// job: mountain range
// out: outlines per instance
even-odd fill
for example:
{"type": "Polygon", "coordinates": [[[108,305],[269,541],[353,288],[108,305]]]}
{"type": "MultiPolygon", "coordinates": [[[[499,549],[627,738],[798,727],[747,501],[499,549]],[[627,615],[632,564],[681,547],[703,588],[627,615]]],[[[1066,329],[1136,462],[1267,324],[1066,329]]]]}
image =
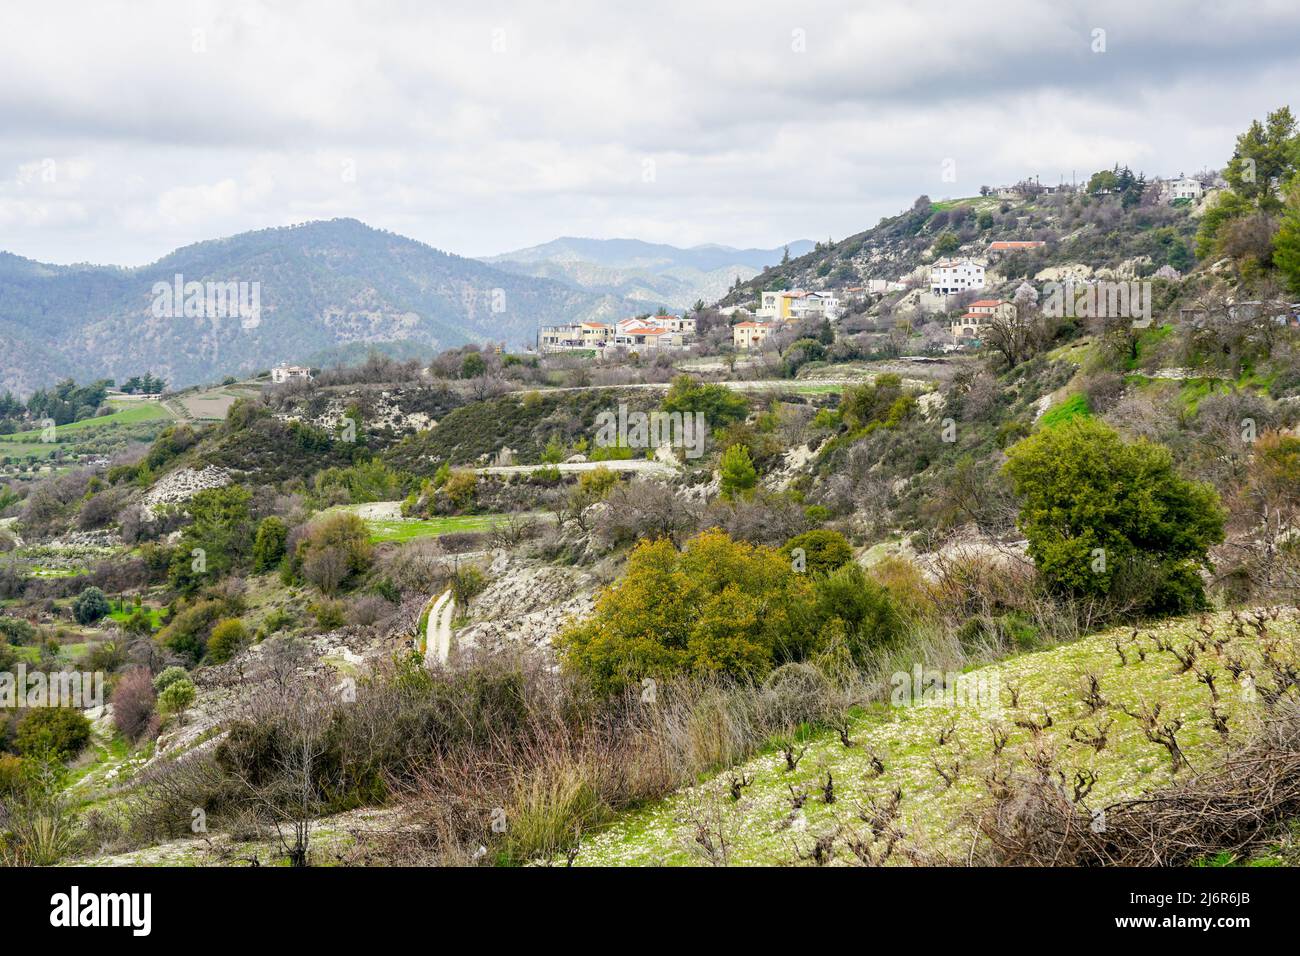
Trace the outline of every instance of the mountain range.
{"type": "Polygon", "coordinates": [[[83,381],[106,376],[120,380],[152,370],[174,388],[263,369],[282,361],[323,365],[373,346],[398,355],[419,355],[470,342],[532,344],[539,323],[619,317],[640,310],[637,304],[561,282],[508,271],[345,218],[244,233],[185,246],[142,268],[45,264],[0,251],[0,388],[23,394],[69,375],[83,381]],[[255,318],[224,308],[220,297],[189,315],[183,305],[189,295],[172,296],[177,280],[183,293],[187,283],[244,283],[245,306],[255,297],[260,308],[255,318]]]}
{"type": "Polygon", "coordinates": [[[781,263],[787,251],[794,258],[813,250],[814,243],[804,239],[776,249],[740,249],[719,245],[705,245],[683,248],[631,239],[596,239],[566,237],[482,260],[498,268],[538,278],[552,279],[582,290],[632,301],[650,307],[664,305],[678,309],[690,307],[700,300],[710,304],[725,295],[737,279],[747,280],[768,267],[781,263]]]}

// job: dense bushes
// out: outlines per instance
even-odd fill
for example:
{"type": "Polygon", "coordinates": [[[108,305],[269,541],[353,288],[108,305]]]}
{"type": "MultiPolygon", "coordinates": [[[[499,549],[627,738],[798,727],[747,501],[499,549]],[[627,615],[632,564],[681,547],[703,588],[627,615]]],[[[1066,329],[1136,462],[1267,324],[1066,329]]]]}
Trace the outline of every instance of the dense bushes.
{"type": "Polygon", "coordinates": [[[786,557],[774,550],[738,542],[714,529],[693,537],[679,553],[668,540],[641,543],[631,554],[624,577],[600,595],[594,615],[560,634],[555,644],[566,667],[587,679],[598,693],[611,693],[649,677],[661,680],[682,674],[760,679],[781,663],[806,660],[821,652],[840,651],[855,659],[863,659],[870,644],[891,640],[902,626],[884,591],[853,565],[814,580],[794,570],[786,557]]]}
{"type": "Polygon", "coordinates": [[[238,618],[228,618],[218,622],[213,628],[208,640],[207,649],[208,660],[215,665],[227,662],[250,642],[250,637],[243,623],[238,618]]]}
{"type": "Polygon", "coordinates": [[[354,514],[342,512],[324,516],[307,527],[304,537],[296,545],[293,556],[293,569],[327,595],[331,595],[369,567],[372,551],[369,541],[369,531],[363,519],[354,514]]]}
{"type": "Polygon", "coordinates": [[[238,485],[230,485],[225,487],[200,491],[191,498],[187,506],[192,521],[182,532],[179,546],[173,556],[169,571],[172,586],[184,593],[191,593],[206,583],[217,580],[233,568],[241,565],[249,557],[253,541],[254,527],[250,511],[251,492],[238,485]]]}
{"type": "Polygon", "coordinates": [[[19,721],[13,745],[23,756],[37,756],[48,755],[60,760],[68,760],[80,754],[90,742],[91,732],[90,721],[78,710],[62,707],[45,707],[29,710],[19,721]]]}

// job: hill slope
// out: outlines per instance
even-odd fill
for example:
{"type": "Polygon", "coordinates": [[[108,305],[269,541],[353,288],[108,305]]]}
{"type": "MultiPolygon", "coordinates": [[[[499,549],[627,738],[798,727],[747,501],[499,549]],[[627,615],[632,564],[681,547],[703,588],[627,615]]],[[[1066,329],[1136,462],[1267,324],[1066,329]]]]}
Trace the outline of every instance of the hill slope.
{"type": "Polygon", "coordinates": [[[991,241],[1040,241],[1045,244],[1034,252],[1013,252],[996,260],[997,272],[1006,279],[1033,278],[1051,267],[1085,265],[1091,270],[1110,270],[1133,277],[1146,277],[1165,264],[1185,273],[1195,265],[1192,241],[1207,197],[1199,206],[1171,206],[1161,201],[1153,189],[1136,205],[1124,206],[1118,196],[1064,192],[1011,200],[981,197],[934,202],[922,195],[910,209],[882,220],[875,226],[836,242],[819,243],[811,251],[765,269],[721,301],[726,305],[754,302],[762,290],[792,288],[845,290],[871,280],[901,281],[940,257],[936,245],[942,236],[950,235],[956,242],[947,255],[986,258],[991,241]]]}
{"type": "MultiPolygon", "coordinates": [[[[576,861],[580,865],[650,865],[679,864],[788,865],[811,857],[814,845],[824,837],[833,864],[855,861],[850,845],[867,834],[859,810],[873,818],[900,791],[896,814],[884,825],[896,839],[882,863],[964,862],[976,847],[972,813],[990,796],[990,781],[1029,771],[1038,752],[1046,752],[1071,781],[1077,771],[1096,783],[1077,803],[1085,815],[1174,782],[1169,752],[1150,740],[1128,711],[1160,702],[1165,719],[1181,720],[1176,739],[1194,772],[1210,770],[1247,739],[1260,714],[1250,673],[1264,673],[1254,633],[1235,634],[1228,614],[1218,614],[1208,619],[1225,648],[1198,649],[1200,666],[1219,672],[1217,710],[1227,715],[1230,737],[1219,737],[1211,719],[1212,696],[1195,672],[1183,672],[1174,654],[1158,648],[1161,641],[1185,654],[1203,635],[1195,618],[1172,619],[1136,633],[1128,626],[1038,653],[1024,654],[961,676],[989,697],[956,704],[950,698],[926,698],[906,706],[876,705],[852,721],[847,749],[834,733],[808,733],[794,749],[805,751],[792,773],[776,747],[735,769],[615,818],[608,827],[584,836],[576,861]],[[1234,657],[1247,663],[1246,678],[1235,682],[1222,665],[1234,657]],[[1088,675],[1097,675],[1102,698],[1089,704],[1086,693],[1088,675]],[[1099,750],[1082,742],[1101,726],[1108,737],[1099,750]],[[824,803],[822,788],[830,772],[835,803],[824,803]],[[808,794],[800,809],[792,810],[791,790],[808,794]],[[748,780],[738,800],[729,793],[735,779],[748,780]],[[1029,725],[1042,725],[1049,716],[1052,722],[1040,736],[1029,725]],[[713,854],[702,849],[701,838],[709,839],[713,854]],[[995,734],[1006,734],[996,754],[995,734]]],[[[1297,621],[1293,611],[1269,626],[1270,639],[1287,646],[1296,639],[1297,621]]],[[[889,840],[866,838],[866,848],[882,854],[889,840]]]]}

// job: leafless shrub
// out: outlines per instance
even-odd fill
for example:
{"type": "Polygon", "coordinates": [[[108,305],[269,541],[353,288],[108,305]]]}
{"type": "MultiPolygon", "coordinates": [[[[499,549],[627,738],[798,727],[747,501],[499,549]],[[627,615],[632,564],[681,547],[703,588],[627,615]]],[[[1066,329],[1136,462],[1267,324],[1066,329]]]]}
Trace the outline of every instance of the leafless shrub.
{"type": "Polygon", "coordinates": [[[129,740],[136,741],[142,738],[153,716],[156,697],[152,682],[152,675],[148,669],[138,667],[129,670],[121,676],[112,694],[113,716],[114,725],[129,740]]]}
{"type": "Polygon", "coordinates": [[[1063,791],[1053,776],[1017,775],[1003,794],[991,793],[974,817],[986,844],[976,862],[991,865],[1185,866],[1220,852],[1242,857],[1276,839],[1286,823],[1300,814],[1300,706],[1289,700],[1265,719],[1259,735],[1245,747],[1228,752],[1223,765],[1140,797],[1118,801],[1093,814],[1063,791]]]}

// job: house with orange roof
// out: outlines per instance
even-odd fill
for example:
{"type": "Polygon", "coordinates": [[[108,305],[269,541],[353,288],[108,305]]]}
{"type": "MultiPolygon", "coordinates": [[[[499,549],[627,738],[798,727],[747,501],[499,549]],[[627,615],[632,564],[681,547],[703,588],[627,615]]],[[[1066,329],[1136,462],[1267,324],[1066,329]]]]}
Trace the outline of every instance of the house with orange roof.
{"type": "Polygon", "coordinates": [[[1016,314],[1014,304],[1005,300],[995,299],[983,299],[970,303],[964,314],[950,321],[950,329],[955,342],[980,338],[996,317],[1013,318],[1016,314]]]}

